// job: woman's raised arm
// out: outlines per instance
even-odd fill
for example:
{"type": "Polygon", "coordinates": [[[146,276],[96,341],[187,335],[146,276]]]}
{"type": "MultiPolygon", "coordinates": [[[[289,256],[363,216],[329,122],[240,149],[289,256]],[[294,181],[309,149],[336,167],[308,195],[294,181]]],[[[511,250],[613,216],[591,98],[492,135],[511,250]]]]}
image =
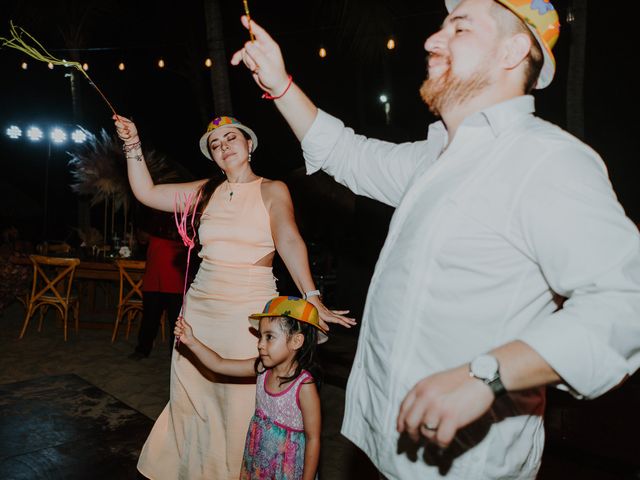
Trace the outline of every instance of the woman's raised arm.
{"type": "Polygon", "coordinates": [[[142,153],[141,144],[135,124],[127,118],[120,116],[113,116],[118,135],[123,142],[127,164],[128,177],[133,193],[138,200],[145,205],[158,210],[169,212],[174,212],[176,201],[183,206],[185,198],[189,195],[195,195],[206,179],[183,183],[155,185],[148,169],[142,153]]]}

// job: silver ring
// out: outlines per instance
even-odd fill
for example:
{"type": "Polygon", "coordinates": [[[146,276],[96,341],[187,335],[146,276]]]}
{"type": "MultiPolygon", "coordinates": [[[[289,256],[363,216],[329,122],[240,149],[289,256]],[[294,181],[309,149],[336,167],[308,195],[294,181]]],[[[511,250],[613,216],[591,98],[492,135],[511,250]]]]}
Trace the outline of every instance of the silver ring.
{"type": "Polygon", "coordinates": [[[434,426],[428,423],[423,423],[423,428],[428,431],[432,431],[434,432],[438,430],[438,425],[436,425],[434,426]]]}

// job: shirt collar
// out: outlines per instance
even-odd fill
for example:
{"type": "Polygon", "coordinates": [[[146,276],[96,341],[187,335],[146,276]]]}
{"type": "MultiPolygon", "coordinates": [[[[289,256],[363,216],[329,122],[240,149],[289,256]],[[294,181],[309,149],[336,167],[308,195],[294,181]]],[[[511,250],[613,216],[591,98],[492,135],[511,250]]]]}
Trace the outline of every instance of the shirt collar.
{"type": "MultiPolygon", "coordinates": [[[[472,114],[463,121],[463,125],[468,126],[476,126],[489,125],[493,133],[496,137],[503,131],[513,124],[515,119],[535,112],[534,97],[530,95],[522,95],[491,106],[479,112],[472,114]]],[[[444,136],[445,143],[448,134],[442,121],[441,120],[434,123],[429,126],[429,135],[434,134],[439,137],[444,136]]]]}
{"type": "Polygon", "coordinates": [[[523,95],[508,100],[492,106],[471,116],[480,115],[484,117],[491,128],[493,133],[496,137],[506,129],[512,125],[517,118],[534,113],[535,112],[534,97],[530,95],[523,95]]]}

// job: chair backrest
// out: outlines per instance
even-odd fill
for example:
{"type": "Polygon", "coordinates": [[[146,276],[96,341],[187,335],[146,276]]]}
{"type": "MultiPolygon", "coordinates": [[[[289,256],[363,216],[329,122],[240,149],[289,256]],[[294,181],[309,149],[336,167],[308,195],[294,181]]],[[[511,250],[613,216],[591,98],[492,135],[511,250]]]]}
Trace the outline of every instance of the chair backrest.
{"type": "Polygon", "coordinates": [[[123,304],[133,300],[138,301],[142,301],[142,292],[141,290],[143,278],[143,274],[146,268],[146,262],[139,260],[115,260],[119,270],[120,283],[119,294],[119,304],[123,304]]]}
{"type": "Polygon", "coordinates": [[[30,255],[30,259],[33,265],[33,280],[30,301],[35,302],[44,295],[54,296],[59,303],[67,303],[69,298],[76,268],[80,263],[79,258],[64,258],[50,257],[38,255],[30,255]]]}

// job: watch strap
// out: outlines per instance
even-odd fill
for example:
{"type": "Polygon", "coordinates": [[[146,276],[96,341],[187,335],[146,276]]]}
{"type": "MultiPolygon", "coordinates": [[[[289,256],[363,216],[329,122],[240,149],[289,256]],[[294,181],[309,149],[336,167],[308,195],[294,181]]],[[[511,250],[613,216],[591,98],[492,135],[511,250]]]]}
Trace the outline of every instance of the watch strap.
{"type": "Polygon", "coordinates": [[[496,398],[503,395],[507,393],[507,390],[502,382],[499,373],[495,378],[489,381],[484,381],[490,387],[496,398]]]}
{"type": "Polygon", "coordinates": [[[306,300],[310,297],[315,296],[320,296],[321,294],[322,293],[318,290],[311,290],[313,291],[305,292],[303,295],[303,299],[306,300]]]}

